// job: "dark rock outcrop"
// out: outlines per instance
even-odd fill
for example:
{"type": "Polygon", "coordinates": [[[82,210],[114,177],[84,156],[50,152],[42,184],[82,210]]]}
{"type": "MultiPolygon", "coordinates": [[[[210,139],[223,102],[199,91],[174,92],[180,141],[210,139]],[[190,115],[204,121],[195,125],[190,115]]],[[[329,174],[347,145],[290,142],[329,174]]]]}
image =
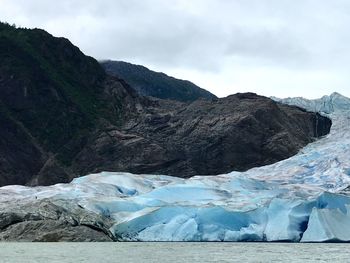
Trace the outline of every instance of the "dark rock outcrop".
{"type": "Polygon", "coordinates": [[[1,203],[0,221],[0,241],[52,242],[65,241],[74,241],[78,242],[93,241],[101,242],[106,241],[112,241],[116,238],[107,230],[112,226],[112,222],[108,218],[102,217],[78,206],[76,203],[67,201],[57,201],[53,202],[49,200],[44,200],[29,202],[26,199],[21,202],[17,200],[15,205],[9,205],[5,203],[1,203]]]}
{"type": "Polygon", "coordinates": [[[226,173],[235,170],[242,171],[254,167],[270,164],[289,157],[297,153],[299,149],[311,142],[318,136],[322,136],[328,133],[331,125],[330,120],[317,114],[307,112],[299,108],[282,105],[264,97],[249,93],[238,94],[214,101],[199,100],[190,104],[166,105],[166,102],[157,101],[156,106],[147,108],[150,113],[144,113],[138,118],[125,123],[121,130],[111,126],[106,131],[96,133],[83,151],[78,154],[73,163],[77,173],[84,174],[88,172],[105,170],[116,171],[127,171],[135,173],[153,173],[187,177],[195,175],[202,175],[226,173]]]}
{"type": "Polygon", "coordinates": [[[188,81],[174,78],[162,73],[152,71],[145,67],[140,65],[137,65],[121,61],[104,61],[100,63],[105,69],[107,73],[125,80],[129,84],[141,95],[150,96],[157,98],[174,100],[184,102],[191,102],[201,98],[210,100],[212,99],[216,99],[217,97],[208,91],[203,89],[188,81]]]}
{"type": "Polygon", "coordinates": [[[16,29],[4,24],[0,25],[0,185],[17,184],[48,185],[60,182],[68,182],[75,177],[104,170],[123,171],[138,173],[162,173],[184,177],[200,174],[218,174],[272,163],[291,156],[316,137],[328,134],[332,122],[327,118],[295,107],[282,105],[271,100],[251,93],[234,95],[223,99],[207,100],[199,100],[189,103],[148,98],[140,96],[123,80],[107,75],[97,61],[83,54],[66,39],[54,37],[42,30],[16,29]]]}

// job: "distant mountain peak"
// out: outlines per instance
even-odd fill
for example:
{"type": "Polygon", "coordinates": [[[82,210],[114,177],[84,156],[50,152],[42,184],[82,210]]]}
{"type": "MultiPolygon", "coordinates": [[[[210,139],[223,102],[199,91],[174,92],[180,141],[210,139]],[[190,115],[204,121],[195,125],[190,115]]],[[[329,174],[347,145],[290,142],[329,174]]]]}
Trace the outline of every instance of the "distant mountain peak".
{"type": "Polygon", "coordinates": [[[185,80],[177,79],[161,72],[155,72],[142,65],[137,65],[122,61],[116,61],[106,60],[100,62],[108,74],[124,79],[125,81],[141,95],[154,97],[162,99],[167,99],[185,102],[191,102],[200,99],[216,99],[217,97],[208,91],[201,88],[189,81],[185,80]]]}
{"type": "Polygon", "coordinates": [[[332,92],[330,96],[332,97],[337,96],[339,96],[346,97],[341,94],[337,92],[333,92],[333,94],[332,92]]]}

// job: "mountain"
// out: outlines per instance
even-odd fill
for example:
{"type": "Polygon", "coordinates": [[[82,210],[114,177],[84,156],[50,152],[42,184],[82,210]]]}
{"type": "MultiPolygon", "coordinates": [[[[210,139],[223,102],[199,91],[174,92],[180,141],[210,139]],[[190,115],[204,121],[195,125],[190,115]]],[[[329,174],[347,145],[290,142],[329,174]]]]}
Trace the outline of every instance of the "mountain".
{"type": "Polygon", "coordinates": [[[127,130],[122,132],[112,129],[106,134],[99,135],[83,155],[89,154],[89,159],[77,157],[74,162],[80,167],[88,167],[80,173],[86,174],[92,171],[94,167],[98,167],[97,171],[126,171],[134,173],[151,173],[164,174],[182,177],[189,177],[195,175],[211,175],[230,172],[234,170],[242,171],[255,167],[273,163],[296,154],[302,147],[313,141],[315,137],[324,135],[328,133],[332,122],[327,118],[314,113],[309,113],[299,108],[286,106],[275,102],[267,98],[250,93],[232,95],[226,98],[213,101],[199,100],[189,104],[170,104],[166,101],[158,101],[159,105],[154,105],[152,115],[146,114],[136,121],[126,124],[127,130]],[[90,159],[95,160],[92,168],[90,159]],[[104,155],[107,150],[110,155],[104,155]]]}
{"type": "Polygon", "coordinates": [[[124,80],[108,75],[96,60],[85,55],[65,38],[57,38],[42,30],[18,28],[0,23],[0,185],[18,184],[25,185],[50,185],[55,183],[70,182],[73,178],[95,172],[108,171],[121,171],[139,173],[167,174],[182,177],[226,173],[235,170],[243,171],[253,167],[273,163],[296,154],[302,147],[329,132],[332,122],[326,117],[291,106],[284,105],[254,94],[238,94],[221,99],[209,100],[199,100],[189,103],[145,97],[137,94],[124,80]]]}
{"type": "MultiPolygon", "coordinates": [[[[350,104],[337,103],[330,99],[323,104],[326,109],[332,109],[330,116],[333,122],[332,129],[330,134],[306,146],[295,156],[274,164],[249,170],[245,172],[235,172],[214,176],[196,176],[189,179],[184,179],[160,175],[138,175],[126,173],[98,173],[74,179],[70,184],[63,184],[47,187],[33,188],[17,186],[0,187],[0,240],[7,241],[158,241],[187,241],[312,242],[350,242],[350,104]]],[[[233,97],[241,104],[243,100],[268,100],[252,94],[241,94],[233,97]]],[[[274,103],[270,101],[271,105],[291,109],[304,115],[300,109],[274,103]]],[[[275,116],[268,114],[266,118],[275,119],[275,116]]],[[[250,107],[254,104],[244,101],[250,107]]],[[[264,115],[256,115],[259,120],[264,115]]],[[[314,105],[319,105],[319,101],[315,101],[314,105]]]]}
{"type": "Polygon", "coordinates": [[[107,73],[123,79],[135,89],[140,94],[146,96],[150,96],[162,99],[167,99],[185,102],[190,102],[201,98],[209,100],[216,99],[216,96],[188,81],[174,78],[162,73],[152,71],[147,68],[142,66],[120,61],[104,61],[100,63],[105,69],[107,73]]]}
{"type": "Polygon", "coordinates": [[[97,129],[103,130],[106,125],[113,125],[120,126],[125,118],[136,111],[137,97],[134,91],[122,81],[107,76],[97,61],[85,55],[65,38],[56,38],[44,31],[39,29],[32,30],[12,27],[6,24],[0,24],[0,118],[1,122],[0,133],[0,185],[9,184],[26,184],[34,180],[41,184],[70,181],[72,172],[68,169],[75,155],[84,148],[91,133],[97,129]]]}

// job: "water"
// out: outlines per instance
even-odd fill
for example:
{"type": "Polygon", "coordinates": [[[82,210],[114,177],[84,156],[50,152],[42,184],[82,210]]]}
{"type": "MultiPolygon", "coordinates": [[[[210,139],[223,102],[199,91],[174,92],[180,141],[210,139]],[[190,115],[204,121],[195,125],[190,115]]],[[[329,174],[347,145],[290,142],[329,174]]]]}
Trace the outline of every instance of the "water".
{"type": "Polygon", "coordinates": [[[0,243],[0,263],[7,263],[19,262],[32,263],[80,263],[91,262],[95,263],[134,262],[140,263],[157,262],[163,263],[170,262],[188,263],[195,262],[302,262],[350,262],[350,244],[309,244],[287,243],[164,243],[153,242],[151,243],[0,243]]]}

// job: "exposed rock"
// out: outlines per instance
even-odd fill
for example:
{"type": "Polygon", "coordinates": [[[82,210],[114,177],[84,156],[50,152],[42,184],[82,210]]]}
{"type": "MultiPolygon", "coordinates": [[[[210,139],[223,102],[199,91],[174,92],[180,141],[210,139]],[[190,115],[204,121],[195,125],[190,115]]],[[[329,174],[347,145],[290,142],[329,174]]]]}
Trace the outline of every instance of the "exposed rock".
{"type": "Polygon", "coordinates": [[[74,202],[69,203],[69,200],[53,203],[52,201],[47,200],[33,201],[24,200],[21,202],[10,205],[5,203],[1,203],[0,224],[0,241],[25,241],[29,242],[34,241],[46,242],[69,241],[76,241],[80,242],[87,241],[113,241],[113,237],[108,230],[110,222],[108,218],[104,218],[96,214],[90,212],[80,207],[74,202]]]}
{"type": "Polygon", "coordinates": [[[41,220],[39,221],[26,221],[18,223],[9,227],[3,232],[0,233],[0,240],[5,241],[46,242],[72,241],[79,242],[88,242],[95,241],[99,242],[108,241],[114,241],[103,233],[90,228],[85,226],[71,226],[70,224],[59,221],[49,220],[41,220]]]}
{"type": "Polygon", "coordinates": [[[273,163],[296,154],[298,150],[318,136],[326,135],[329,131],[332,122],[327,118],[314,113],[309,113],[299,108],[282,105],[271,100],[251,93],[234,95],[226,98],[213,101],[199,100],[190,104],[179,105],[170,109],[160,104],[159,108],[153,107],[152,114],[144,114],[136,121],[132,120],[124,125],[122,130],[112,126],[108,130],[96,133],[83,151],[78,154],[73,163],[78,173],[83,174],[105,170],[116,171],[129,171],[135,173],[152,173],[173,175],[181,177],[225,173],[235,170],[241,171],[254,167],[273,163]]]}

